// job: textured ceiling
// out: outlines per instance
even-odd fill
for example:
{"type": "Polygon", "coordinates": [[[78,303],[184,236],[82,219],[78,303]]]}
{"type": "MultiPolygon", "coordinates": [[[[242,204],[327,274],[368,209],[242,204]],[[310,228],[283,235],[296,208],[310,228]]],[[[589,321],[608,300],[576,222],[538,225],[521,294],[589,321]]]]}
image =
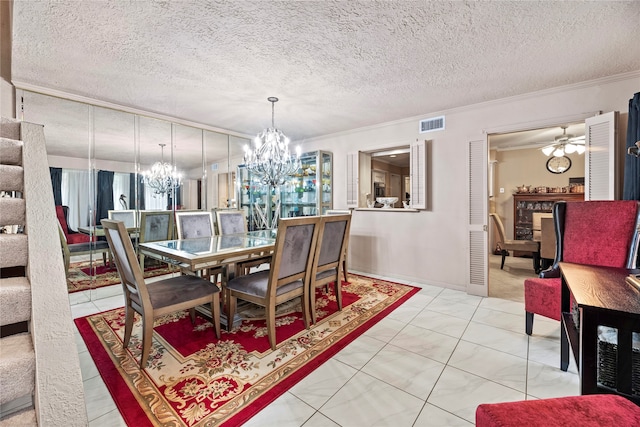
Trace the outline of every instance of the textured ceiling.
{"type": "Polygon", "coordinates": [[[469,2],[455,1],[91,1],[15,1],[13,9],[12,81],[76,94],[246,134],[254,134],[271,123],[271,109],[266,97],[279,96],[275,111],[275,124],[294,140],[298,140],[602,77],[640,69],[640,2],[522,1],[469,2]]]}

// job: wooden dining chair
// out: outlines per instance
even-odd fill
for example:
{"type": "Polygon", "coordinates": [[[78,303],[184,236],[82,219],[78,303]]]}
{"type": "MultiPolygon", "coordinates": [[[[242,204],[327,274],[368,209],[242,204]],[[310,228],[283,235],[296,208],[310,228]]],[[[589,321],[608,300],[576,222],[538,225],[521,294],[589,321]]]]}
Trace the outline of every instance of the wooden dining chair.
{"type": "Polygon", "coordinates": [[[332,283],[334,284],[334,291],[339,311],[342,311],[342,284],[340,278],[349,238],[350,226],[352,216],[349,214],[333,215],[322,216],[320,222],[316,249],[314,254],[310,278],[310,306],[312,323],[316,324],[316,310],[315,291],[317,287],[326,286],[332,283]]]}
{"type": "MultiPolygon", "coordinates": [[[[221,210],[216,211],[217,227],[220,236],[232,234],[246,233],[248,229],[246,218],[243,210],[221,210]]],[[[239,261],[235,264],[235,276],[245,275],[250,273],[251,268],[256,268],[260,266],[271,262],[271,254],[262,254],[254,256],[247,260],[239,261]]]]}
{"type": "MultiPolygon", "coordinates": [[[[215,236],[215,231],[212,213],[207,211],[191,211],[185,212],[175,211],[175,217],[177,236],[178,239],[186,239],[206,237],[211,237],[215,236]]],[[[214,283],[218,283],[218,275],[221,283],[227,272],[226,266],[213,266],[211,267],[202,269],[199,273],[202,277],[208,277],[214,283]]],[[[183,269],[183,273],[188,274],[192,272],[183,269]]]]}
{"type": "Polygon", "coordinates": [[[310,327],[309,310],[309,284],[311,268],[319,229],[320,217],[315,216],[280,219],[273,255],[269,270],[263,270],[234,278],[222,284],[227,309],[228,329],[232,329],[238,298],[265,307],[267,331],[270,345],[272,349],[276,348],[275,310],[278,304],[297,298],[301,298],[302,313],[306,329],[310,327]]]}
{"type": "MultiPolygon", "coordinates": [[[[347,269],[348,261],[348,242],[344,249],[345,252],[343,260],[343,268],[342,268],[344,279],[348,283],[348,267],[347,269]]],[[[342,210],[337,210],[331,209],[326,211],[326,215],[346,215],[344,214],[352,215],[352,211],[350,209],[342,210]]]]}
{"type": "Polygon", "coordinates": [[[142,351],[140,361],[140,369],[146,367],[150,351],[154,324],[154,319],[175,312],[189,309],[192,323],[195,323],[195,307],[204,304],[211,304],[212,321],[216,337],[220,339],[220,307],[219,288],[208,280],[192,275],[182,275],[152,282],[146,283],[127,230],[123,222],[103,219],[101,223],[105,231],[105,235],[114,257],[123,288],[125,300],[125,331],[123,344],[126,348],[130,342],[135,311],[142,317],[142,351]]]}
{"type": "MultiPolygon", "coordinates": [[[[173,211],[141,211],[140,218],[139,243],[169,240],[173,239],[174,230],[173,211]]],[[[145,255],[140,252],[139,257],[140,266],[144,271],[144,265],[145,255]]]]}

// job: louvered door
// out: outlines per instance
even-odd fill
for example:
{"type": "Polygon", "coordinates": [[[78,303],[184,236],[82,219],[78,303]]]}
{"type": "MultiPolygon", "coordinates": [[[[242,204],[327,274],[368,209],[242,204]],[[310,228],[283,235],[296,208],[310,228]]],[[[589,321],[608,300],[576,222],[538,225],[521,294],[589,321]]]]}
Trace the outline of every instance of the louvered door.
{"type": "Polygon", "coordinates": [[[469,282],[468,293],[484,296],[488,295],[488,234],[487,229],[488,213],[488,188],[487,184],[488,166],[488,159],[487,138],[468,142],[468,164],[469,224],[468,228],[469,262],[469,282]]]}
{"type": "Polygon", "coordinates": [[[411,207],[417,209],[426,209],[426,166],[427,162],[426,153],[426,141],[417,141],[411,145],[410,154],[410,176],[411,194],[410,192],[411,207]]]}
{"type": "Polygon", "coordinates": [[[359,152],[352,152],[347,154],[346,174],[347,180],[347,208],[358,208],[359,181],[358,179],[359,167],[358,163],[359,152]]]}
{"type": "Polygon", "coordinates": [[[614,111],[593,117],[585,120],[585,200],[612,200],[619,198],[620,188],[620,182],[616,174],[616,128],[618,113],[614,111]]]}

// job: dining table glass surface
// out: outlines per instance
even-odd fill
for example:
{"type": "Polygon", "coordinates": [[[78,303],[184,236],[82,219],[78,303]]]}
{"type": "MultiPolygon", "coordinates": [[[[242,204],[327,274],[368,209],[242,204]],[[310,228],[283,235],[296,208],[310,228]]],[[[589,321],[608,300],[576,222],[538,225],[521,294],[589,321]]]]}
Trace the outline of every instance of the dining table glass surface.
{"type": "Polygon", "coordinates": [[[140,249],[144,254],[168,263],[188,264],[193,270],[203,263],[226,263],[235,261],[239,258],[246,257],[272,250],[275,244],[276,230],[267,229],[236,234],[186,239],[180,239],[140,243],[140,249]]]}

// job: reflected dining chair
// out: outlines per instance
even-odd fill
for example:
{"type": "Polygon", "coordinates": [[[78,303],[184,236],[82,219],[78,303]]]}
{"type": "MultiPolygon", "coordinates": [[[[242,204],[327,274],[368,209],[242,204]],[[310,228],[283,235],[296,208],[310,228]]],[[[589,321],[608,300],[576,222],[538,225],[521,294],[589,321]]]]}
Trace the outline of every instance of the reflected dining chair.
{"type": "Polygon", "coordinates": [[[141,369],[146,367],[151,347],[154,322],[156,318],[179,311],[189,309],[192,323],[195,323],[195,307],[206,304],[211,304],[212,321],[216,337],[220,339],[220,307],[219,288],[214,284],[202,278],[192,275],[182,275],[148,283],[146,283],[127,230],[122,221],[102,220],[105,235],[114,257],[123,288],[125,300],[125,331],[123,344],[126,349],[130,341],[135,311],[142,317],[142,350],[139,364],[141,369]]]}
{"type": "MultiPolygon", "coordinates": [[[[178,239],[186,239],[207,237],[211,237],[215,236],[215,231],[212,213],[207,211],[191,211],[185,212],[175,211],[175,217],[177,236],[178,239]]],[[[218,265],[200,270],[201,277],[209,277],[214,283],[218,283],[218,274],[221,282],[227,271],[226,267],[218,265]]],[[[191,271],[183,269],[183,274],[192,274],[191,271]]]]}
{"type": "Polygon", "coordinates": [[[330,215],[322,216],[320,222],[316,248],[313,260],[310,278],[310,300],[311,320],[314,325],[316,322],[316,306],[315,291],[317,287],[329,285],[330,283],[334,283],[334,293],[339,311],[342,311],[342,284],[340,279],[343,266],[343,262],[348,244],[351,220],[352,216],[350,214],[342,215],[330,215]]]}
{"type": "Polygon", "coordinates": [[[509,255],[509,251],[515,251],[531,253],[533,260],[533,268],[536,274],[540,271],[540,244],[538,241],[528,240],[514,240],[506,239],[505,229],[501,219],[496,213],[490,213],[489,215],[493,220],[499,235],[499,239],[498,246],[500,247],[502,259],[500,269],[503,269],[505,261],[505,257],[509,255]]]}
{"type": "MultiPolygon", "coordinates": [[[[174,224],[172,211],[141,211],[140,218],[139,243],[169,240],[173,239],[174,224]]],[[[144,265],[145,255],[140,252],[139,257],[140,266],[144,271],[144,265]]]]}
{"type": "MultiPolygon", "coordinates": [[[[348,263],[348,241],[347,244],[344,248],[345,252],[343,260],[343,267],[342,269],[345,281],[348,282],[348,275],[347,277],[348,271],[347,267],[348,263]]],[[[348,209],[346,210],[335,210],[331,209],[326,211],[326,215],[346,215],[344,214],[352,215],[352,211],[348,209]]]]}
{"type": "Polygon", "coordinates": [[[524,283],[524,293],[526,317],[525,331],[528,335],[532,334],[534,313],[559,321],[561,317],[561,275],[558,263],[563,262],[608,267],[617,267],[636,268],[640,228],[640,201],[616,201],[556,202],[553,207],[553,217],[556,236],[556,247],[554,263],[549,269],[541,272],[539,277],[526,279],[524,283]]]}
{"type": "MultiPolygon", "coordinates": [[[[232,234],[246,233],[248,229],[245,214],[243,210],[216,210],[216,215],[218,230],[220,236],[232,234]]],[[[247,260],[240,261],[235,264],[235,274],[236,276],[249,274],[252,267],[258,267],[261,265],[271,263],[271,254],[261,254],[252,257],[247,260]]]]}
{"type": "MultiPolygon", "coordinates": [[[[276,349],[275,311],[278,304],[297,298],[301,298],[302,313],[306,329],[310,328],[309,309],[309,286],[311,267],[319,229],[320,216],[279,219],[274,252],[269,270],[264,270],[233,278],[222,285],[227,309],[227,319],[234,319],[238,298],[265,307],[268,337],[271,349],[276,349]]],[[[233,321],[228,321],[228,330],[232,329],[233,321]]]]}

